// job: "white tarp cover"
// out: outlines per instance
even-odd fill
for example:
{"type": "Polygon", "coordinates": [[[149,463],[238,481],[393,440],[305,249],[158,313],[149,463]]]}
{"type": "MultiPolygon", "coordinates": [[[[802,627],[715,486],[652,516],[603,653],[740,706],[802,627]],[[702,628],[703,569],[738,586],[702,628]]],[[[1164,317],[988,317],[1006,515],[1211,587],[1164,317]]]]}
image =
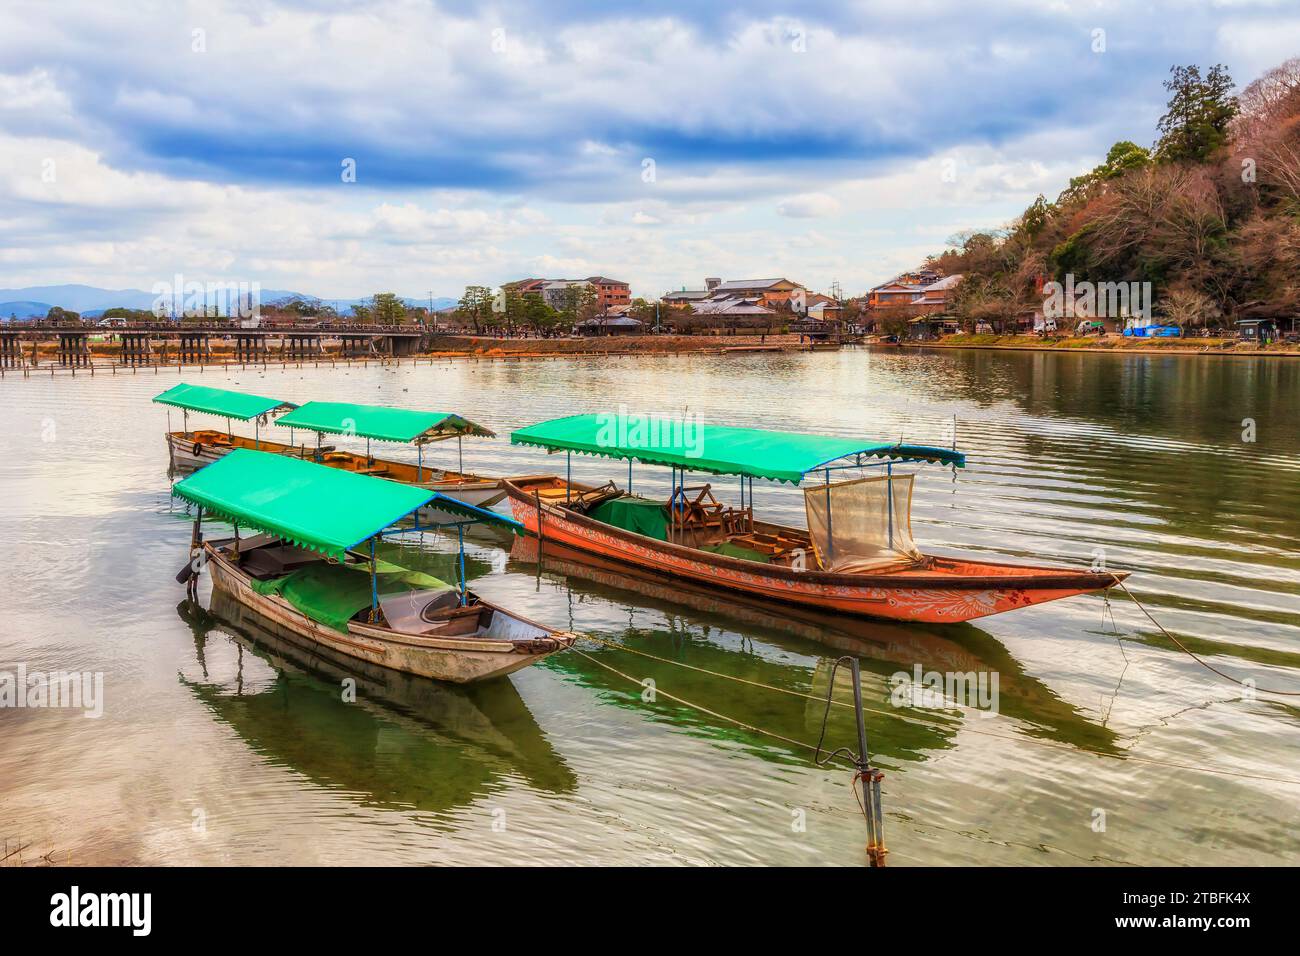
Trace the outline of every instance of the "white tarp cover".
{"type": "Polygon", "coordinates": [[[868,478],[806,487],[804,491],[807,520],[815,554],[822,569],[840,572],[874,571],[918,562],[923,559],[911,536],[910,511],[913,477],[909,474],[868,478]],[[892,497],[892,530],[890,519],[892,497]]]}

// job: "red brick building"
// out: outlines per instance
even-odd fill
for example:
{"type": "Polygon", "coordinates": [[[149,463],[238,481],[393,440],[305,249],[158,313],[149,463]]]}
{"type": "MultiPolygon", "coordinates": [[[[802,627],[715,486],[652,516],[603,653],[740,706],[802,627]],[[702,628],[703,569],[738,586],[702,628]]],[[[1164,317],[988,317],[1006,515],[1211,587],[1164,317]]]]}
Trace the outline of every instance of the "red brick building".
{"type": "Polygon", "coordinates": [[[631,303],[630,288],[628,283],[599,276],[593,276],[585,280],[597,291],[597,304],[600,312],[605,313],[617,307],[626,306],[631,303]]]}

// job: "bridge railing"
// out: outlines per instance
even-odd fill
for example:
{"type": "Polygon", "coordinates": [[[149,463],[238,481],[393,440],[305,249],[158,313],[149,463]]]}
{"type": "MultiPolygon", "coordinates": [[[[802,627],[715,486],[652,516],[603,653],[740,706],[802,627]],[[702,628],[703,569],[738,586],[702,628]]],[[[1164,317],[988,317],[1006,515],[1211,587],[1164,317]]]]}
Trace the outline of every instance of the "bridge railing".
{"type": "Polygon", "coordinates": [[[425,326],[417,324],[321,323],[262,322],[254,327],[244,327],[233,321],[229,323],[143,322],[135,322],[124,325],[104,325],[91,321],[74,322],[65,320],[52,322],[15,321],[0,323],[0,333],[22,333],[45,332],[66,334],[83,333],[115,334],[124,333],[204,334],[225,335],[271,333],[403,335],[420,335],[428,331],[425,326]]]}

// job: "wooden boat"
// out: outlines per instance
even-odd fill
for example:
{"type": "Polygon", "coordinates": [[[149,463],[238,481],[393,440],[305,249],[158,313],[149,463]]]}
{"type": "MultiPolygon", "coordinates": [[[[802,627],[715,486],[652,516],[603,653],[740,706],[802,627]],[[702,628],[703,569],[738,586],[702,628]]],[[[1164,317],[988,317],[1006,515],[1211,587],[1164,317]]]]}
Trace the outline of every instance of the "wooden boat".
{"type": "Polygon", "coordinates": [[[284,444],[264,439],[254,440],[209,429],[200,429],[195,431],[168,433],[168,444],[172,462],[177,471],[190,471],[216,460],[236,448],[245,448],[292,456],[351,472],[385,478],[452,496],[466,503],[487,508],[501,501],[505,495],[500,479],[429,467],[420,468],[405,462],[375,458],[327,447],[318,450],[310,446],[284,444]]]}
{"type": "Polygon", "coordinates": [[[174,493],[198,506],[195,528],[195,561],[182,574],[192,585],[197,565],[211,570],[214,587],[255,611],[303,643],[397,671],[461,684],[506,675],[572,645],[574,636],[531,621],[471,593],[465,587],[463,545],[459,589],[426,575],[380,562],[374,547],[381,536],[426,528],[422,526],[384,531],[427,505],[458,517],[457,529],[477,520],[511,523],[509,519],[438,494],[295,459],[247,449],[238,449],[174,486],[174,493]],[[237,535],[229,541],[202,541],[203,511],[234,523],[237,535]],[[262,532],[252,539],[238,540],[240,527],[262,532]],[[355,549],[368,541],[369,556],[355,549]]]}
{"type": "Polygon", "coordinates": [[[954,450],[705,425],[688,447],[680,438],[651,445],[614,436],[603,416],[581,415],[543,423],[512,433],[512,443],[668,465],[673,468],[673,495],[666,504],[635,497],[611,482],[598,487],[555,476],[504,481],[513,516],[545,544],[550,541],[713,587],[822,610],[903,621],[955,623],[1107,588],[1127,574],[977,561],[923,554],[912,544],[910,532],[911,475],[894,475],[893,462],[935,462],[964,467],[964,456],[954,450]],[[757,520],[752,513],[753,477],[797,483],[812,471],[825,472],[826,484],[804,494],[813,531],[757,520]],[[685,470],[740,476],[750,481],[750,505],[737,508],[718,503],[709,484],[686,486],[685,470]],[[881,459],[885,476],[831,484],[832,470],[867,467],[869,458],[881,459]],[[836,498],[851,502],[848,529],[834,525],[836,498]],[[865,528],[871,540],[854,541],[852,534],[865,528]],[[877,527],[869,527],[863,515],[881,515],[877,527]],[[613,521],[615,509],[633,517],[613,521]]]}
{"type": "Polygon", "coordinates": [[[171,468],[182,473],[200,468],[240,447],[309,459],[333,468],[380,477],[449,495],[461,501],[486,508],[502,500],[505,494],[498,479],[454,470],[423,465],[423,445],[455,438],[459,444],[464,435],[495,437],[495,432],[454,414],[341,403],[310,402],[300,406],[277,399],[182,383],[154,398],[155,402],[183,409],[186,415],[183,429],[166,433],[171,468]],[[416,444],[418,459],[416,464],[374,457],[346,451],[321,444],[320,435],[341,434],[373,439],[416,444]],[[276,442],[260,437],[260,424],[265,424],[270,414],[284,410],[291,413],[274,424],[315,432],[319,438],[315,445],[276,442]],[[232,429],[188,429],[188,411],[206,412],[232,420],[255,421],[254,438],[234,434],[232,429]]]}

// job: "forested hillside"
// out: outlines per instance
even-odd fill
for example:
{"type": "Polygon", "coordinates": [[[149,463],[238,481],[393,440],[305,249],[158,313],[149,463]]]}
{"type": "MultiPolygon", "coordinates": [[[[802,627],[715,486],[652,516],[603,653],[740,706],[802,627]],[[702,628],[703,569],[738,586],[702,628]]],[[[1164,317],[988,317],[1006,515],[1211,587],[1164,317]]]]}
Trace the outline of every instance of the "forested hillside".
{"type": "Polygon", "coordinates": [[[963,273],[965,278],[954,299],[956,312],[968,325],[983,319],[1000,325],[1018,312],[1042,306],[1042,282],[1072,274],[1078,282],[1151,282],[1156,315],[1181,326],[1222,326],[1240,318],[1285,317],[1300,314],[1300,60],[1299,56],[1264,74],[1235,95],[1226,68],[1173,67],[1165,86],[1171,96],[1152,148],[1125,141],[1114,144],[1101,165],[1075,178],[1053,203],[1041,196],[1016,220],[1004,228],[955,236],[952,247],[926,263],[945,274],[963,273]]]}

